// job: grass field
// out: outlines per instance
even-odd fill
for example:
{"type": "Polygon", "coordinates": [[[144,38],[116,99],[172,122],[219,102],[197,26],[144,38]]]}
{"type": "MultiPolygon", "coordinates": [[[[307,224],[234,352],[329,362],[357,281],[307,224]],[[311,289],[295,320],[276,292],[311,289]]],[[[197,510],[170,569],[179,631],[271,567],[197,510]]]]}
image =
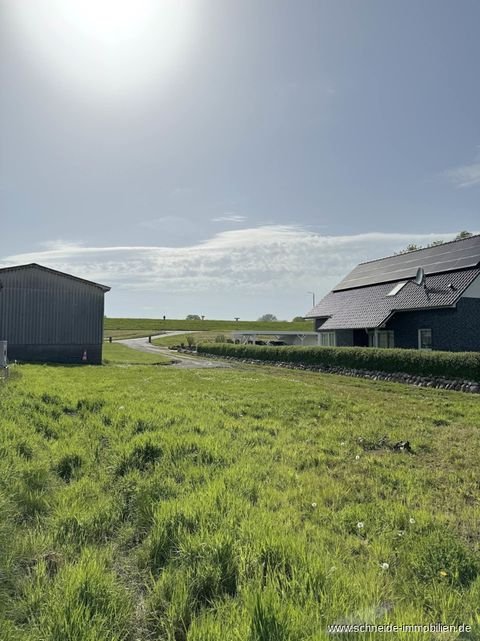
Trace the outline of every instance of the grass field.
{"type": "Polygon", "coordinates": [[[106,343],[103,347],[103,359],[105,364],[125,364],[129,365],[156,364],[170,364],[174,360],[160,354],[147,353],[132,349],[124,345],[112,343],[113,344],[106,343]]]}
{"type": "Polygon", "coordinates": [[[313,321],[307,321],[293,322],[281,321],[269,323],[254,321],[240,321],[214,320],[192,321],[169,319],[164,320],[156,319],[106,318],[104,326],[106,336],[111,335],[112,330],[132,331],[135,332],[142,331],[144,336],[157,331],[168,330],[217,331],[254,329],[269,331],[267,330],[314,331],[313,321]]]}
{"type": "MultiPolygon", "coordinates": [[[[310,373],[248,367],[228,370],[181,370],[150,366],[113,367],[17,367],[8,383],[0,386],[0,638],[5,641],[323,641],[332,638],[325,627],[336,622],[417,624],[469,622],[474,628],[467,639],[480,639],[479,504],[480,407],[476,396],[310,373]],[[410,441],[412,453],[392,448],[397,441],[410,441]]],[[[460,635],[407,632],[388,636],[372,633],[334,635],[340,639],[457,639],[460,635]]]]}

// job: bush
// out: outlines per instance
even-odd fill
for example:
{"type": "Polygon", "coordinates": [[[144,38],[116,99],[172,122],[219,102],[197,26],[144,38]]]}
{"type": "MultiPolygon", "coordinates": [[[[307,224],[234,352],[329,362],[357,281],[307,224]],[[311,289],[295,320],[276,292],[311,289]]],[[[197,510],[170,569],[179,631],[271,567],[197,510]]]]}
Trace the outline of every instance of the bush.
{"type": "Polygon", "coordinates": [[[261,360],[267,362],[282,362],[315,367],[342,367],[360,370],[379,371],[390,373],[402,373],[423,376],[429,376],[476,381],[480,383],[480,352],[451,352],[398,349],[385,349],[358,347],[284,347],[218,344],[201,345],[197,348],[199,353],[209,353],[214,355],[261,360]]]}

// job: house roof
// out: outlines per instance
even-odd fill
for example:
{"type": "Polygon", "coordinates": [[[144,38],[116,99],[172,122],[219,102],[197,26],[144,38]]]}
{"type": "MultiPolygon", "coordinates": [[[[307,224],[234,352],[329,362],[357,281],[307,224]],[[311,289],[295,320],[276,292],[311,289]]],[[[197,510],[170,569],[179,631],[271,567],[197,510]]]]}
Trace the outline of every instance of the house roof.
{"type": "Polygon", "coordinates": [[[480,268],[460,270],[426,276],[425,287],[416,285],[412,280],[401,279],[394,282],[386,282],[358,288],[331,292],[318,303],[305,317],[311,318],[328,318],[321,327],[322,330],[337,329],[374,328],[381,326],[393,313],[400,311],[453,307],[471,283],[480,275],[480,268]],[[397,283],[406,282],[395,296],[388,296],[397,283]]]}
{"type": "Polygon", "coordinates": [[[434,246],[359,264],[333,289],[334,292],[388,282],[393,282],[406,279],[414,278],[419,267],[423,268],[426,275],[430,275],[475,267],[480,265],[480,234],[468,238],[449,242],[434,246]]]}
{"type": "Polygon", "coordinates": [[[69,274],[56,270],[40,265],[36,263],[32,263],[28,264],[15,266],[10,267],[0,268],[0,274],[5,272],[22,270],[27,269],[39,269],[46,272],[61,276],[78,281],[82,282],[89,285],[94,286],[101,289],[102,291],[106,292],[110,291],[110,287],[69,274]]]}

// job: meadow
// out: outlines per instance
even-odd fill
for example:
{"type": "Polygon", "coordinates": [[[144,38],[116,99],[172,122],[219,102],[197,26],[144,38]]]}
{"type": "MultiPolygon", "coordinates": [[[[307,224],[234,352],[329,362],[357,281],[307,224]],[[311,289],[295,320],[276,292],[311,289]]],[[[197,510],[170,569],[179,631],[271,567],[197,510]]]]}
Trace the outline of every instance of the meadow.
{"type": "Polygon", "coordinates": [[[152,334],[163,331],[181,330],[192,331],[215,331],[219,332],[241,330],[265,330],[314,331],[313,320],[307,320],[294,322],[286,321],[267,322],[257,321],[213,320],[209,319],[188,321],[179,319],[163,319],[106,318],[104,322],[105,336],[122,337],[127,338],[152,334]]]}
{"type": "MultiPolygon", "coordinates": [[[[398,639],[480,639],[479,475],[480,409],[476,396],[337,376],[245,366],[224,370],[180,370],[152,365],[131,365],[133,356],[116,352],[117,362],[103,367],[20,366],[0,389],[0,639],[10,641],[322,641],[333,638],[326,626],[336,623],[470,623],[474,629],[466,635],[406,632],[386,637],[398,639]]],[[[372,633],[336,634],[335,638],[377,639],[384,636],[372,633]]]]}
{"type": "Polygon", "coordinates": [[[117,343],[106,343],[103,347],[103,360],[105,365],[117,364],[132,365],[170,365],[174,359],[161,354],[157,354],[142,352],[117,343]]]}

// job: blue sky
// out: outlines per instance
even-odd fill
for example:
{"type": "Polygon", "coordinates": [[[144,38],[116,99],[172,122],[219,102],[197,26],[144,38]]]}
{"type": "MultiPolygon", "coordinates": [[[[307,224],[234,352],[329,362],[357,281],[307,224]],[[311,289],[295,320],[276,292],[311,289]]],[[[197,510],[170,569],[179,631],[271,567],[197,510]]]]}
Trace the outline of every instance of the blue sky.
{"type": "Polygon", "coordinates": [[[312,289],[321,297],[357,262],[389,254],[411,242],[424,243],[437,238],[451,239],[460,229],[479,230],[480,178],[480,86],[478,79],[480,4],[475,0],[450,1],[238,0],[117,0],[115,15],[112,0],[37,0],[34,4],[0,0],[2,15],[0,55],[1,201],[0,265],[35,261],[113,286],[107,297],[107,315],[182,317],[191,312],[218,318],[255,318],[268,311],[286,319],[308,311],[312,289]]]}

